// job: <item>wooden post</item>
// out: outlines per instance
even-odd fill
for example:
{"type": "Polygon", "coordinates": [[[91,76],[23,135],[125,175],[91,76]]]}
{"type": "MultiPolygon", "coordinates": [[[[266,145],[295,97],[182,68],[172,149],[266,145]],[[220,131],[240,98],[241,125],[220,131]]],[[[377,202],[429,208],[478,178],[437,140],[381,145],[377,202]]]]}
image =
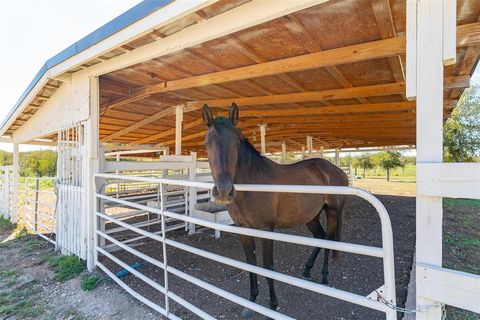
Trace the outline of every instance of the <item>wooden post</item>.
{"type": "Polygon", "coordinates": [[[340,149],[335,149],[335,163],[338,167],[340,164],[340,149]]]}
{"type": "Polygon", "coordinates": [[[34,231],[37,232],[38,230],[38,216],[37,211],[38,213],[39,192],[39,184],[40,180],[38,179],[36,179],[35,192],[35,196],[34,215],[34,231]]]}
{"type": "MultiPolygon", "coordinates": [[[[117,185],[116,191],[117,190],[116,194],[116,198],[119,198],[119,192],[120,184],[118,181],[116,185],[117,185]]],[[[120,155],[118,152],[116,155],[116,161],[119,162],[120,160],[120,155]]],[[[117,170],[115,172],[118,176],[119,172],[118,170],[117,170]]]]}
{"type": "Polygon", "coordinates": [[[303,161],[305,158],[305,146],[302,145],[301,158],[303,161]]]}
{"type": "Polygon", "coordinates": [[[282,141],[282,163],[285,163],[286,161],[286,142],[284,141],[282,141]]]}
{"type": "Polygon", "coordinates": [[[18,199],[19,177],[19,144],[14,142],[13,147],[13,177],[12,194],[11,211],[12,209],[11,216],[11,221],[15,224],[18,220],[18,199]]]}
{"type": "MultiPolygon", "coordinates": [[[[451,12],[444,12],[444,3],[452,0],[436,1],[417,1],[409,0],[407,4],[407,59],[407,70],[413,70],[411,76],[407,78],[407,88],[410,88],[410,95],[416,95],[417,104],[416,119],[417,171],[421,163],[441,163],[443,159],[442,137],[443,125],[443,89],[444,59],[452,62],[451,51],[443,46],[455,45],[455,35],[451,44],[452,33],[456,32],[449,29],[449,34],[445,40],[445,28],[451,27],[451,23],[445,26],[446,17],[453,15],[455,20],[456,14],[455,9],[457,5],[450,6],[451,12]]],[[[442,318],[442,309],[439,305],[435,308],[436,302],[428,297],[423,297],[418,293],[425,292],[422,287],[424,283],[421,273],[419,272],[420,264],[426,264],[441,267],[442,263],[442,198],[422,195],[418,193],[417,187],[416,220],[416,257],[417,271],[416,278],[417,306],[427,306],[424,312],[417,312],[416,320],[437,320],[442,318]]]]}
{"type": "Polygon", "coordinates": [[[322,146],[321,145],[319,151],[320,157],[323,157],[324,156],[323,151],[324,151],[324,147],[322,146]]]}
{"type": "Polygon", "coordinates": [[[262,155],[265,155],[266,153],[266,124],[260,124],[260,128],[261,142],[261,151],[262,155]]]}
{"type": "Polygon", "coordinates": [[[83,165],[86,179],[83,187],[85,192],[85,205],[84,214],[86,214],[86,218],[87,258],[87,267],[90,271],[94,269],[96,261],[96,252],[95,247],[98,243],[97,239],[96,230],[98,226],[98,219],[95,212],[101,211],[100,201],[97,201],[95,194],[102,187],[102,183],[94,180],[94,174],[101,172],[101,162],[103,164],[104,156],[100,149],[99,142],[99,77],[93,77],[89,79],[90,93],[89,107],[90,111],[90,118],[86,121],[83,136],[83,141],[85,145],[85,149],[83,165]]]}
{"type": "Polygon", "coordinates": [[[183,115],[184,107],[183,105],[179,105],[175,107],[176,109],[175,136],[175,155],[181,155],[182,151],[182,131],[183,115]]]}
{"type": "Polygon", "coordinates": [[[313,149],[313,138],[311,136],[307,136],[307,146],[308,154],[311,156],[313,149]]]}

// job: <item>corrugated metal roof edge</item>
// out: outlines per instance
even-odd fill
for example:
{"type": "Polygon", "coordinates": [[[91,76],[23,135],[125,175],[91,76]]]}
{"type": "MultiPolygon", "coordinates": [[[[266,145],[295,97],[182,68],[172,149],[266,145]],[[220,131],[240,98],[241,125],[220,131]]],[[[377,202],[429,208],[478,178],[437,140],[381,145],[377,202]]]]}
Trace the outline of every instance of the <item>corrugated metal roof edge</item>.
{"type": "Polygon", "coordinates": [[[51,68],[98,43],[131,24],[160,9],[175,0],[145,0],[125,12],[86,36],[81,39],[46,61],[29,84],[8,114],[2,122],[0,126],[0,132],[12,116],[15,113],[26,97],[39,81],[47,72],[51,68]]]}

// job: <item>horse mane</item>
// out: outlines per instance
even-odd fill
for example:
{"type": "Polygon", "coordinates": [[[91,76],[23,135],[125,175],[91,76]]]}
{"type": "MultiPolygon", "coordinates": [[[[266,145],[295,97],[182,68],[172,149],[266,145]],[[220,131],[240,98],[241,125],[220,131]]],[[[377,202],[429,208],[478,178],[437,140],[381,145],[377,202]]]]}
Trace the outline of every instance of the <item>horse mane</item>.
{"type": "Polygon", "coordinates": [[[257,172],[261,170],[266,170],[266,165],[265,158],[261,154],[229,119],[222,117],[218,117],[214,119],[213,125],[216,131],[220,133],[226,129],[231,131],[239,137],[240,141],[240,145],[238,151],[238,164],[252,172],[257,172]]]}

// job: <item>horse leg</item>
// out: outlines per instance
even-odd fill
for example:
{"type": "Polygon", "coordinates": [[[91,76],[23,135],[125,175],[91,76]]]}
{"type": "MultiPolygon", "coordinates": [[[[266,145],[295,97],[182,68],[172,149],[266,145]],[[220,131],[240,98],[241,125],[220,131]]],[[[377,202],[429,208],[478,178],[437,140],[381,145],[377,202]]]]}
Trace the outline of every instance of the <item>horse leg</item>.
{"type": "MultiPolygon", "coordinates": [[[[262,245],[263,263],[263,267],[270,270],[273,270],[273,240],[267,239],[262,239],[262,245]]],[[[266,278],[269,289],[269,295],[270,307],[273,311],[277,309],[278,303],[274,287],[274,280],[268,277],[266,278]]]]}
{"type": "MultiPolygon", "coordinates": [[[[308,228],[311,232],[313,234],[314,238],[319,238],[324,239],[326,234],[322,226],[321,225],[319,218],[320,214],[316,216],[316,217],[306,224],[308,228]]],[[[317,248],[313,248],[312,252],[305,265],[303,273],[303,276],[309,278],[311,277],[310,272],[316,260],[321,249],[322,248],[315,247],[317,248]]]]}
{"type": "MultiPolygon", "coordinates": [[[[327,225],[326,240],[335,240],[335,236],[337,232],[337,211],[334,209],[327,206],[326,210],[327,218],[327,225]]],[[[325,249],[324,258],[324,262],[322,270],[322,277],[321,284],[328,284],[328,275],[329,273],[328,266],[330,249],[325,249]]]]}
{"type": "MultiPolygon", "coordinates": [[[[242,235],[240,235],[240,239],[244,250],[247,263],[253,265],[257,265],[255,249],[255,240],[253,237],[242,235]]],[[[250,279],[250,296],[249,301],[255,302],[258,295],[258,287],[257,274],[253,273],[249,273],[250,279]]],[[[244,308],[241,314],[242,318],[247,319],[254,317],[254,312],[248,308],[244,308]]]]}

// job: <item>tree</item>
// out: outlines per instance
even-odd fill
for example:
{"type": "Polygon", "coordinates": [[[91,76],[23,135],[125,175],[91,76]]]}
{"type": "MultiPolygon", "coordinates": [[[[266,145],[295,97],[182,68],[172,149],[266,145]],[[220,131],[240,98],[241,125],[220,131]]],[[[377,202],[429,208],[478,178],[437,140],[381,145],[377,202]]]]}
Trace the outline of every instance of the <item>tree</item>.
{"type": "Polygon", "coordinates": [[[356,168],[357,166],[363,168],[363,178],[365,178],[366,174],[366,169],[370,169],[374,167],[374,163],[373,163],[371,155],[368,153],[363,153],[358,157],[354,158],[353,164],[355,167],[356,168]]]}
{"type": "Polygon", "coordinates": [[[390,170],[400,166],[402,166],[401,160],[400,159],[401,155],[399,152],[395,151],[385,151],[387,152],[382,152],[378,154],[376,158],[377,164],[383,168],[387,171],[387,181],[391,180],[390,179],[390,170]]]}
{"type": "Polygon", "coordinates": [[[450,118],[446,122],[444,126],[444,160],[448,162],[469,162],[474,160],[474,157],[480,153],[480,85],[475,85],[465,91],[452,113],[450,118]]]}

